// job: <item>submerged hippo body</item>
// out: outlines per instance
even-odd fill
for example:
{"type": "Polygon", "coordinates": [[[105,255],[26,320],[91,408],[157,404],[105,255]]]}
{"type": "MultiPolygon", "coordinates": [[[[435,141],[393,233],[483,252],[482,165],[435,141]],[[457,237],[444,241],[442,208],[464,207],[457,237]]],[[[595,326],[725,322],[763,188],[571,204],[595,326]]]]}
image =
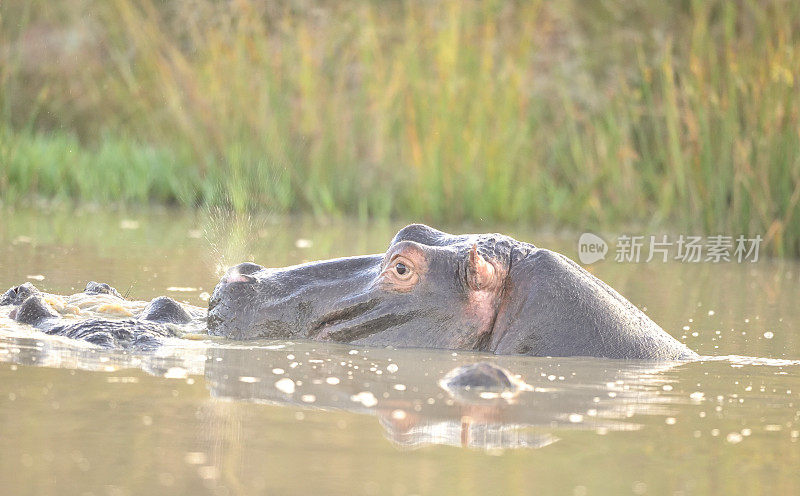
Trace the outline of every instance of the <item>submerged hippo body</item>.
{"type": "Polygon", "coordinates": [[[83,340],[105,348],[116,348],[151,349],[160,345],[164,339],[178,336],[178,327],[205,318],[196,311],[189,313],[187,307],[167,297],[159,297],[146,304],[142,302],[128,302],[112,287],[107,284],[92,282],[88,283],[83,292],[68,298],[102,307],[98,312],[86,310],[87,318],[76,318],[75,312],[81,312],[77,306],[71,305],[66,308],[62,300],[59,305],[65,314],[59,313],[54,306],[56,302],[29,283],[12,288],[0,296],[0,306],[14,307],[8,315],[18,322],[28,324],[48,334],[83,340]],[[130,314],[130,318],[105,318],[100,315],[109,308],[123,315],[130,314]]]}
{"type": "Polygon", "coordinates": [[[216,287],[209,302],[208,333],[235,339],[272,338],[298,338],[366,345],[458,349],[493,353],[544,356],[590,356],[612,358],[675,360],[695,358],[695,353],[669,335],[620,294],[563,255],[497,234],[451,235],[417,223],[401,230],[392,240],[386,253],[316,262],[274,270],[248,262],[231,268],[216,287]]]}

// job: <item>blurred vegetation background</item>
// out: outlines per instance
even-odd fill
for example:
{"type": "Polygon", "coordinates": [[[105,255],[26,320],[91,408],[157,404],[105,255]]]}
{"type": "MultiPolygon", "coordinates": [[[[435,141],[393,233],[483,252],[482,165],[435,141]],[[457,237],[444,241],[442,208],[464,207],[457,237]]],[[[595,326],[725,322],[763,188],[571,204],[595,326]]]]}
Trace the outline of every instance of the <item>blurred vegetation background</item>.
{"type": "Polygon", "coordinates": [[[238,211],[301,212],[438,221],[484,220],[581,229],[671,228],[690,233],[762,234],[771,253],[800,256],[800,2],[792,1],[505,1],[302,1],[4,0],[0,7],[0,194],[5,205],[35,200],[224,206],[238,211]]]}

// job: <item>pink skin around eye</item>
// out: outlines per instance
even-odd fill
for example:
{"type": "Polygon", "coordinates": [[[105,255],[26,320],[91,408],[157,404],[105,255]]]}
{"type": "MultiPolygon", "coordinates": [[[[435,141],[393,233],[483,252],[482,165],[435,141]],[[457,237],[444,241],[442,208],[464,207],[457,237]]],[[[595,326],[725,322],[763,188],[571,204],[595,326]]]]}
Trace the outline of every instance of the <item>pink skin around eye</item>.
{"type": "Polygon", "coordinates": [[[401,276],[397,270],[396,264],[392,263],[383,273],[383,277],[384,283],[388,285],[391,289],[402,292],[409,291],[415,286],[419,279],[419,275],[411,273],[412,269],[408,266],[406,266],[406,273],[401,276]]]}
{"type": "Polygon", "coordinates": [[[381,284],[387,289],[400,292],[407,292],[412,290],[420,280],[420,276],[425,267],[424,260],[419,253],[410,250],[406,250],[402,253],[397,253],[392,256],[389,263],[381,275],[381,284]],[[400,264],[405,267],[405,272],[399,273],[403,270],[397,270],[400,264]]]}

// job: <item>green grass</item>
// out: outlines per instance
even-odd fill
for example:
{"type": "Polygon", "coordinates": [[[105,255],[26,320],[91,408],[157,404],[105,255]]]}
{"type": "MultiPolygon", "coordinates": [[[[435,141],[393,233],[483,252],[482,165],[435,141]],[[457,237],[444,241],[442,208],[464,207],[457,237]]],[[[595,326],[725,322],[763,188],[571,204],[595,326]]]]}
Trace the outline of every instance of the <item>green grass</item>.
{"type": "Polygon", "coordinates": [[[241,211],[305,212],[442,221],[481,219],[587,229],[669,228],[692,232],[763,235],[772,254],[800,256],[800,6],[797,2],[703,1],[666,2],[622,1],[590,5],[580,2],[441,1],[437,2],[322,2],[312,9],[295,2],[177,2],[68,0],[57,2],[4,2],[0,8],[0,161],[0,193],[7,204],[38,196],[79,201],[225,206],[241,211]]]}

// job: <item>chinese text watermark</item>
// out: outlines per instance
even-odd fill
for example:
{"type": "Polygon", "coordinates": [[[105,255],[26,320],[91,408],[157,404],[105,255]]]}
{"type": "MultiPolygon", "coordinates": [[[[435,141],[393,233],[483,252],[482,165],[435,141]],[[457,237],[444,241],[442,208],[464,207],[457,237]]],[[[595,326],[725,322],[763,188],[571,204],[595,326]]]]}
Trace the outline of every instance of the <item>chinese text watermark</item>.
{"type": "MultiPolygon", "coordinates": [[[[758,262],[760,243],[764,240],[759,234],[754,237],[721,235],[701,236],[680,235],[676,237],[665,235],[635,236],[619,235],[614,246],[614,261],[619,262],[637,263],[664,262],[672,260],[685,263],[758,262]]],[[[591,264],[605,258],[610,249],[604,239],[594,233],[583,233],[578,240],[578,254],[580,262],[584,264],[591,264]]]]}

